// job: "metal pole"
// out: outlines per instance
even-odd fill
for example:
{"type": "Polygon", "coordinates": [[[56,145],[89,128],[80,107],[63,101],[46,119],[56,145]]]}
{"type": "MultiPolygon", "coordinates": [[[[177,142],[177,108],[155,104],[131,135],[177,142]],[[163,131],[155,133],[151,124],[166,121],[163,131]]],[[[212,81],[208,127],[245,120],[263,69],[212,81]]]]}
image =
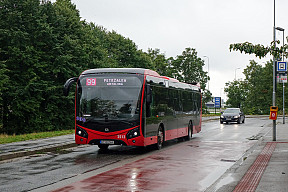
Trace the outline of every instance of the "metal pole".
{"type": "MultiPolygon", "coordinates": [[[[285,95],[285,87],[284,82],[282,79],[283,87],[283,124],[285,124],[285,99],[284,101],[285,95]]],[[[282,27],[278,27],[275,29],[283,32],[283,48],[284,46],[284,35],[285,37],[284,33],[285,29],[281,28],[282,27]]],[[[284,51],[282,54],[282,61],[284,61],[284,51]]]]}
{"type": "MultiPolygon", "coordinates": [[[[285,95],[285,89],[284,80],[283,82],[283,124],[285,124],[285,99],[284,101],[285,95]]],[[[283,30],[283,49],[284,47],[284,28],[283,30]]],[[[284,53],[282,53],[282,59],[284,62],[284,53]]]]}
{"type": "MultiPolygon", "coordinates": [[[[209,57],[207,56],[203,56],[206,57],[207,57],[208,61],[208,78],[209,76],[209,57]]],[[[209,89],[209,79],[208,81],[208,91],[209,89]]]]}
{"type": "MultiPolygon", "coordinates": [[[[284,100],[285,96],[285,85],[283,80],[283,124],[285,124],[285,98],[284,100]]],[[[284,47],[284,28],[283,30],[283,49],[284,47]]],[[[283,51],[282,58],[284,62],[284,53],[283,51]]]]}
{"type": "Polygon", "coordinates": [[[236,80],[236,73],[237,69],[241,69],[240,68],[236,68],[235,71],[235,82],[236,80]]]}
{"type": "MultiPolygon", "coordinates": [[[[276,85],[275,74],[276,76],[275,72],[276,68],[275,56],[273,56],[273,93],[272,100],[273,106],[276,106],[276,88],[275,90],[276,85]]],[[[274,1],[274,21],[273,34],[274,46],[274,50],[276,46],[275,29],[276,31],[275,26],[275,0],[274,1]]],[[[273,141],[276,141],[276,120],[273,120],[273,141]]]]}

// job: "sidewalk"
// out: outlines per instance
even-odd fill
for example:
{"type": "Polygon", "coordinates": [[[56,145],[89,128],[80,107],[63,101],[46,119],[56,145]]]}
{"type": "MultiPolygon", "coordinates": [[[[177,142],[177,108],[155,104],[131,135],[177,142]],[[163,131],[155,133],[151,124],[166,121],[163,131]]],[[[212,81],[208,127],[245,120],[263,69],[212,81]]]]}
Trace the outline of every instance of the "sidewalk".
{"type": "MultiPolygon", "coordinates": [[[[283,124],[282,118],[277,119],[276,134],[276,141],[273,141],[273,130],[271,129],[267,135],[265,135],[261,144],[263,149],[254,162],[251,167],[254,166],[260,168],[254,172],[253,178],[256,179],[259,177],[259,181],[256,180],[255,184],[256,186],[255,191],[258,192],[270,191],[271,192],[286,192],[288,189],[288,123],[286,118],[286,124],[283,124]],[[263,170],[262,177],[255,174],[261,174],[261,167],[263,170]],[[270,144],[270,148],[266,151],[265,151],[270,144]],[[264,159],[259,162],[259,158],[261,160],[262,156],[264,159]],[[267,161],[266,168],[265,165],[266,160],[267,161]],[[261,163],[263,164],[258,165],[257,163],[261,163]]],[[[250,179],[248,186],[254,183],[250,179]]],[[[251,168],[249,169],[251,172],[251,168]]]]}
{"type": "Polygon", "coordinates": [[[288,123],[286,119],[286,124],[283,124],[282,118],[277,119],[276,134],[276,141],[273,141],[273,135],[272,120],[271,123],[271,127],[268,133],[253,147],[244,155],[243,159],[241,159],[237,162],[223,175],[212,185],[205,191],[208,192],[249,192],[288,192],[288,123]]]}
{"type": "Polygon", "coordinates": [[[38,153],[54,151],[61,148],[61,149],[76,146],[74,138],[75,138],[74,133],[69,135],[60,136],[49,138],[34,140],[32,140],[17,142],[6,144],[1,144],[0,147],[0,161],[26,156],[31,155],[38,153]]]}

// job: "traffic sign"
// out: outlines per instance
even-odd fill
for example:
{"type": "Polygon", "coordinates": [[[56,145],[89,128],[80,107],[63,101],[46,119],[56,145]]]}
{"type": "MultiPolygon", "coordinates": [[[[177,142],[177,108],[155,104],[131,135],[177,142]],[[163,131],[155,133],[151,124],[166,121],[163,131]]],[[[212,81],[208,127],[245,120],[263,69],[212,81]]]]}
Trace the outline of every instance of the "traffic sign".
{"type": "Polygon", "coordinates": [[[214,106],[216,108],[221,108],[221,97],[215,97],[215,101],[214,106]]]}
{"type": "Polygon", "coordinates": [[[277,72],[287,72],[287,62],[279,61],[277,63],[277,72]]]}
{"type": "Polygon", "coordinates": [[[287,83],[287,74],[278,74],[277,77],[277,82],[280,83],[287,83]]]}

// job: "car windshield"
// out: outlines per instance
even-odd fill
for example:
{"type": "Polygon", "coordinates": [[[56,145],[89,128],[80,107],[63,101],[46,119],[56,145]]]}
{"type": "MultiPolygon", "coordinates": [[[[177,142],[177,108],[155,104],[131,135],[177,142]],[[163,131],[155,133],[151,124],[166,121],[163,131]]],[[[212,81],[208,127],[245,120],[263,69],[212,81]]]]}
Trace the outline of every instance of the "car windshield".
{"type": "Polygon", "coordinates": [[[227,109],[223,112],[226,113],[240,113],[240,109],[227,109]]]}
{"type": "Polygon", "coordinates": [[[116,120],[125,119],[138,118],[139,114],[140,96],[142,85],[140,78],[136,75],[112,74],[100,75],[86,76],[80,79],[78,83],[77,92],[77,98],[79,106],[77,116],[84,117],[87,121],[92,120],[108,119],[111,120],[115,119],[116,120]]]}

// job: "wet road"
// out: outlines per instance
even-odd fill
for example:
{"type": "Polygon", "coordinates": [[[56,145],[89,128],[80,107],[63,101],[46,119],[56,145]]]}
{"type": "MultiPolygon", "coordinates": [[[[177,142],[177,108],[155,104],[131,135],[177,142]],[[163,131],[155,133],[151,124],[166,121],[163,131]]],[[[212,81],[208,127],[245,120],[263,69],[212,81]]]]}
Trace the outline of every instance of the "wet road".
{"type": "Polygon", "coordinates": [[[0,164],[0,191],[48,191],[60,189],[58,191],[125,191],[203,191],[211,185],[228,169],[238,160],[242,158],[244,153],[256,143],[258,138],[269,130],[271,121],[266,118],[252,118],[246,120],[245,124],[224,124],[220,125],[219,121],[212,121],[203,123],[202,132],[195,135],[191,141],[170,141],[161,151],[147,150],[139,150],[139,148],[123,147],[117,146],[111,147],[108,153],[100,153],[97,146],[83,146],[51,153],[40,154],[18,159],[0,164]]]}

